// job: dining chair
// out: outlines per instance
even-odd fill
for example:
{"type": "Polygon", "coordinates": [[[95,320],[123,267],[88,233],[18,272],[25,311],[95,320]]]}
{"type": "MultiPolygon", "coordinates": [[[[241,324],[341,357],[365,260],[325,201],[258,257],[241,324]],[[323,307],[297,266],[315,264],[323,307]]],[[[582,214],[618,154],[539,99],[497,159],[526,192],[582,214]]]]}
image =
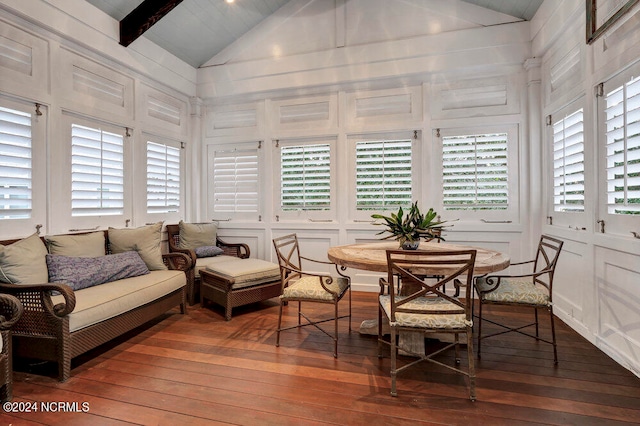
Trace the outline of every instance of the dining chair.
{"type": "Polygon", "coordinates": [[[331,262],[317,260],[301,256],[297,234],[289,234],[272,240],[277,256],[281,275],[282,293],[280,297],[280,303],[276,342],[279,347],[281,331],[300,328],[311,325],[334,340],[334,351],[333,356],[337,359],[338,337],[338,319],[348,318],[349,332],[351,332],[351,284],[350,277],[340,272],[337,265],[331,262]],[[327,319],[320,319],[312,320],[302,312],[302,302],[307,302],[325,304],[332,304],[334,308],[332,317],[327,319]],[[296,325],[282,328],[283,307],[290,302],[298,302],[298,319],[296,325]],[[302,263],[303,259],[306,266],[310,264],[321,265],[331,265],[335,267],[338,276],[316,272],[304,271],[302,263]],[[348,314],[339,315],[339,302],[348,291],[348,314]],[[332,334],[318,325],[330,321],[334,321],[334,330],[332,334]],[[306,323],[302,323],[301,318],[306,319],[306,323]]]}
{"type": "Polygon", "coordinates": [[[532,264],[532,269],[530,273],[515,275],[500,274],[496,275],[486,275],[476,278],[474,285],[479,299],[477,356],[481,358],[481,341],[487,338],[511,332],[515,332],[552,345],[554,356],[554,364],[558,364],[557,348],[554,321],[552,291],[555,270],[564,241],[543,234],[539,241],[535,258],[528,261],[513,263],[509,266],[532,264]],[[495,320],[488,320],[483,310],[483,305],[507,305],[518,308],[534,309],[534,322],[516,326],[511,326],[500,323],[495,320]],[[541,338],[539,332],[538,309],[545,309],[549,311],[551,330],[551,340],[541,338]],[[499,326],[501,330],[490,334],[482,335],[482,327],[483,321],[499,326]],[[535,335],[522,330],[535,325],[535,335]]]}
{"type": "Polygon", "coordinates": [[[477,250],[434,251],[430,252],[423,251],[387,250],[387,258],[388,276],[380,279],[378,326],[379,358],[383,356],[382,349],[385,345],[390,346],[391,358],[390,374],[391,378],[391,396],[397,396],[396,380],[397,374],[422,361],[428,361],[467,376],[469,381],[469,396],[472,401],[476,400],[475,383],[475,372],[473,352],[471,294],[473,271],[477,250]],[[454,334],[453,342],[430,353],[413,353],[403,348],[410,355],[418,358],[399,367],[397,362],[398,352],[397,337],[399,332],[444,333],[454,334]],[[459,280],[459,285],[465,289],[464,297],[456,298],[446,294],[444,285],[459,280]],[[460,367],[460,334],[465,334],[468,363],[466,370],[460,367]],[[451,348],[455,348],[455,367],[435,358],[451,348]],[[383,320],[389,323],[390,339],[386,340],[383,334],[383,320]],[[436,282],[424,276],[440,276],[436,282]],[[396,292],[396,288],[399,283],[401,292],[396,292]]]}

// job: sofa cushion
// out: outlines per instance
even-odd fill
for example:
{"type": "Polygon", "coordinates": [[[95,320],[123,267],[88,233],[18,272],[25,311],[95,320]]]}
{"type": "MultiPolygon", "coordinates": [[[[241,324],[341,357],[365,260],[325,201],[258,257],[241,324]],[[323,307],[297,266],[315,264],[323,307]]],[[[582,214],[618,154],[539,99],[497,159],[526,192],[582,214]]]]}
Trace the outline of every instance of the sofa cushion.
{"type": "Polygon", "coordinates": [[[215,246],[206,246],[198,247],[194,250],[197,258],[212,257],[217,256],[223,253],[224,252],[221,248],[214,245],[215,246]]]}
{"type": "Polygon", "coordinates": [[[109,228],[108,235],[110,248],[112,253],[120,253],[128,251],[137,251],[147,266],[149,270],[165,270],[167,268],[163,261],[161,247],[161,241],[162,221],[155,224],[134,228],[122,228],[124,229],[109,228]]]}
{"type": "Polygon", "coordinates": [[[179,223],[179,248],[184,249],[190,249],[194,250],[199,247],[206,246],[212,246],[216,245],[217,229],[216,223],[196,223],[192,224],[181,221],[179,223]]]}
{"type": "Polygon", "coordinates": [[[201,258],[197,258],[196,261],[194,270],[195,274],[195,277],[200,277],[200,270],[217,264],[237,260],[238,258],[234,256],[224,255],[220,255],[213,257],[201,258]]]}
{"type": "Polygon", "coordinates": [[[103,231],[98,231],[85,234],[61,235],[45,236],[45,240],[50,254],[78,257],[96,257],[105,255],[105,236],[103,231]]]}
{"type": "MultiPolygon", "coordinates": [[[[136,277],[123,279],[106,284],[87,288],[75,292],[76,304],[74,311],[69,315],[69,330],[72,332],[114,317],[146,304],[183,287],[186,285],[186,277],[183,271],[165,270],[163,271],[152,271],[148,274],[136,277]]],[[[54,304],[64,302],[63,296],[52,296],[54,304]]]]}
{"type": "Polygon", "coordinates": [[[278,265],[264,260],[252,258],[244,259],[235,258],[227,262],[223,262],[207,266],[206,270],[212,272],[228,281],[232,284],[232,288],[236,289],[264,283],[277,280],[280,280],[280,269],[278,265]]]}
{"type": "Polygon", "coordinates": [[[0,282],[16,284],[42,284],[48,282],[48,276],[46,260],[47,251],[46,247],[38,235],[34,233],[30,236],[26,238],[9,245],[0,245],[0,282]]]}
{"type": "Polygon", "coordinates": [[[136,251],[121,253],[96,257],[73,257],[47,254],[46,258],[49,274],[49,282],[63,283],[69,285],[73,290],[77,290],[121,279],[143,275],[149,273],[149,269],[136,251]]]}

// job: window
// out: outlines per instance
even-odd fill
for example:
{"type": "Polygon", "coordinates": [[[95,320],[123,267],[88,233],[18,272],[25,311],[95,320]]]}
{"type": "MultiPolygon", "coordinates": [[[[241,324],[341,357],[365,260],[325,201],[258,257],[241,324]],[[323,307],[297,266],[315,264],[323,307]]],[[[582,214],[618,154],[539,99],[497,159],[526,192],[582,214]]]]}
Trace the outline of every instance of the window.
{"type": "Polygon", "coordinates": [[[71,130],[72,165],[71,172],[71,196],[72,216],[124,215],[124,139],[122,135],[87,126],[72,123],[71,130]]]}
{"type": "Polygon", "coordinates": [[[401,139],[370,139],[356,142],[355,147],[356,160],[355,165],[356,197],[355,202],[357,211],[388,210],[394,210],[401,206],[409,206],[412,202],[412,142],[411,138],[401,139]]]}
{"type": "Polygon", "coordinates": [[[584,212],[585,190],[584,181],[585,177],[584,162],[584,137],[583,108],[568,114],[562,114],[560,120],[553,122],[553,204],[555,212],[584,212]]]}
{"type": "Polygon", "coordinates": [[[32,212],[33,189],[32,174],[32,117],[30,113],[8,108],[0,107],[0,219],[26,219],[31,218],[32,212]]]}
{"type": "Polygon", "coordinates": [[[330,179],[331,173],[330,144],[306,144],[304,145],[283,146],[280,151],[281,155],[281,207],[282,211],[301,210],[329,210],[331,206],[331,194],[330,179]]]}
{"type": "Polygon", "coordinates": [[[165,213],[178,212],[180,208],[181,185],[180,178],[181,152],[180,148],[174,147],[166,144],[147,141],[147,213],[165,213]]]}
{"type": "Polygon", "coordinates": [[[607,213],[617,215],[640,215],[640,77],[634,77],[612,90],[607,91],[605,97],[605,123],[606,151],[607,213]]]}
{"type": "Polygon", "coordinates": [[[487,133],[450,136],[442,136],[443,164],[443,205],[445,210],[506,210],[509,206],[508,163],[507,149],[508,145],[508,133],[487,133]]]}
{"type": "Polygon", "coordinates": [[[212,184],[212,201],[210,210],[216,213],[228,213],[232,214],[243,213],[257,213],[259,209],[259,197],[258,149],[250,143],[240,148],[222,147],[214,149],[213,157],[210,161],[210,177],[212,184]]]}

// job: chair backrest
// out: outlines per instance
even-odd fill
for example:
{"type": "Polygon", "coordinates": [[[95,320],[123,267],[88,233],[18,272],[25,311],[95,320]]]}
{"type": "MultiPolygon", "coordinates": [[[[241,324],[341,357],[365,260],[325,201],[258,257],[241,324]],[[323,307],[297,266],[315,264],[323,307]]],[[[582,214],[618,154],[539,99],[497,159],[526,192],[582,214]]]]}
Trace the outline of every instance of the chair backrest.
{"type": "Polygon", "coordinates": [[[534,263],[534,273],[544,272],[542,274],[536,275],[534,279],[536,283],[539,283],[544,285],[551,290],[553,282],[553,278],[558,259],[564,243],[563,241],[546,235],[542,235],[539,242],[534,263]]]}
{"type": "Polygon", "coordinates": [[[180,242],[179,225],[177,224],[167,224],[166,227],[167,235],[170,246],[177,247],[175,248],[179,247],[180,242]]]}
{"type": "Polygon", "coordinates": [[[433,311],[434,314],[453,315],[465,314],[467,320],[471,321],[471,292],[476,250],[437,251],[387,250],[387,257],[389,292],[391,303],[391,320],[395,322],[395,313],[401,312],[412,313],[419,313],[402,306],[418,298],[444,299],[458,306],[459,309],[453,310],[433,311]],[[445,284],[454,282],[459,286],[465,286],[465,297],[460,299],[447,295],[445,291],[445,284]],[[395,290],[394,279],[399,280],[399,295],[395,290]],[[430,277],[438,276],[434,283],[430,277]]]}
{"type": "Polygon", "coordinates": [[[300,273],[302,266],[297,236],[295,233],[272,239],[277,256],[281,274],[283,285],[286,285],[289,281],[300,278],[301,274],[300,273]]]}

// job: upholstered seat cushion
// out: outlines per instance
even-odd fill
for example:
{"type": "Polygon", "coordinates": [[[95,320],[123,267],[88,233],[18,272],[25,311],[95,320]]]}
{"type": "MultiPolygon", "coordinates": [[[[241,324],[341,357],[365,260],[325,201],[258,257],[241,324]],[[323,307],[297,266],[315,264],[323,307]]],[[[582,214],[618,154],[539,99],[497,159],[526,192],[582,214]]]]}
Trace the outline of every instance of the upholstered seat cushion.
{"type": "MultiPolygon", "coordinates": [[[[301,299],[325,301],[333,301],[334,296],[330,293],[324,290],[320,282],[320,278],[316,276],[304,276],[290,284],[283,290],[282,299],[301,299]]],[[[349,288],[349,281],[343,277],[333,277],[333,282],[328,283],[328,278],[324,276],[325,282],[325,286],[340,297],[349,288]]]]}
{"type": "MultiPolygon", "coordinates": [[[[461,307],[443,298],[418,298],[402,305],[403,309],[419,310],[425,313],[410,313],[396,312],[395,319],[396,317],[395,326],[449,330],[458,329],[462,329],[473,325],[471,321],[467,321],[464,313],[456,314],[435,314],[429,313],[435,311],[453,311],[460,310],[461,307]]],[[[389,295],[380,295],[379,300],[381,305],[388,318],[391,318],[391,301],[389,295]]],[[[396,301],[404,300],[403,296],[396,296],[396,301]]]]}
{"type": "Polygon", "coordinates": [[[215,274],[232,284],[232,288],[236,289],[278,280],[280,279],[280,270],[278,265],[264,260],[252,258],[242,259],[231,257],[230,261],[218,262],[212,265],[207,266],[206,270],[215,274]]]}
{"type": "MultiPolygon", "coordinates": [[[[549,293],[546,287],[540,284],[533,285],[533,277],[526,277],[522,278],[503,278],[495,291],[483,294],[483,300],[498,302],[545,306],[549,306],[550,302],[549,293]]],[[[484,277],[479,277],[475,284],[479,291],[485,291],[493,287],[493,284],[488,284],[484,277]]]]}
{"type": "Polygon", "coordinates": [[[224,255],[220,255],[212,257],[198,258],[197,257],[194,270],[195,274],[195,277],[200,277],[200,270],[205,269],[211,266],[215,271],[215,265],[222,264],[232,261],[238,260],[238,258],[234,256],[224,255]]]}
{"type": "MultiPolygon", "coordinates": [[[[75,331],[111,318],[146,304],[183,287],[186,285],[186,277],[183,271],[167,270],[157,270],[145,275],[113,281],[107,284],[86,288],[75,292],[76,300],[76,307],[69,316],[69,331],[75,331]]],[[[64,302],[63,296],[52,296],[54,304],[64,302]]]]}

